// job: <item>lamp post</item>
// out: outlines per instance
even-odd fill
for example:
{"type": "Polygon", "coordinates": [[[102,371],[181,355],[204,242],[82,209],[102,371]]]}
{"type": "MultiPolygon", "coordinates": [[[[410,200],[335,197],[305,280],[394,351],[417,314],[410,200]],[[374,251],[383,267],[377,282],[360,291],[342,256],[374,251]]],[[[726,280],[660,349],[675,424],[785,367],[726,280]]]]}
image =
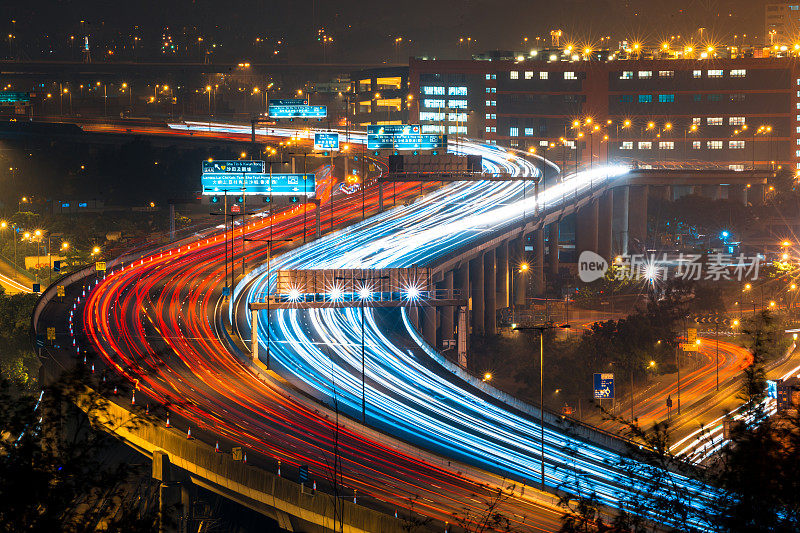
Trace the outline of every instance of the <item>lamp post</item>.
{"type": "MultiPolygon", "coordinates": [[[[352,281],[358,281],[362,284],[359,292],[361,323],[361,360],[362,418],[362,424],[366,425],[366,410],[365,387],[365,301],[373,296],[371,286],[367,285],[367,280],[376,280],[387,279],[390,277],[385,275],[384,276],[356,278],[352,278],[352,281]]],[[[346,281],[349,278],[341,277],[335,277],[334,280],[342,280],[346,281]]]]}
{"type": "MultiPolygon", "coordinates": [[[[267,243],[267,293],[266,298],[267,310],[267,350],[266,367],[268,371],[270,367],[270,350],[271,342],[270,319],[270,311],[269,307],[270,299],[270,292],[271,274],[270,270],[271,258],[271,250],[273,242],[291,242],[293,239],[260,239],[244,238],[243,240],[251,242],[263,242],[267,243]]],[[[251,327],[256,327],[254,323],[251,327]]]]}
{"type": "Polygon", "coordinates": [[[545,487],[544,447],[544,415],[543,392],[543,334],[545,330],[560,329],[568,329],[572,326],[568,324],[555,325],[551,323],[535,326],[518,327],[512,328],[516,331],[527,330],[539,331],[540,340],[540,426],[541,434],[540,432],[541,472],[541,488],[545,487]]]}

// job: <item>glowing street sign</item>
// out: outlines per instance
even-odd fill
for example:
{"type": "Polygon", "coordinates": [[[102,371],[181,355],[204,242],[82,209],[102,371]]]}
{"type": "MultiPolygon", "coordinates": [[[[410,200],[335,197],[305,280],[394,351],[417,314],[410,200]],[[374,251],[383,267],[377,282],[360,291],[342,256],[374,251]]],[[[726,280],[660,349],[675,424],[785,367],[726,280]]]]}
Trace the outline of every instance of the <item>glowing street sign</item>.
{"type": "Polygon", "coordinates": [[[26,105],[30,103],[32,93],[26,92],[0,91],[0,106],[21,105],[26,105]]]}
{"type": "Polygon", "coordinates": [[[261,174],[265,172],[265,162],[253,160],[233,160],[229,161],[223,160],[218,161],[202,161],[202,170],[203,174],[210,173],[250,174],[261,174]]]}
{"type": "Polygon", "coordinates": [[[202,177],[202,195],[218,196],[226,191],[237,194],[256,195],[291,196],[315,196],[315,174],[311,173],[305,174],[243,174],[238,176],[234,174],[204,173],[202,177]]]}
{"type": "Polygon", "coordinates": [[[429,150],[446,148],[447,144],[447,136],[435,134],[418,134],[398,135],[384,134],[380,135],[376,134],[368,134],[367,147],[370,150],[388,149],[403,150],[429,150]]]}
{"type": "Polygon", "coordinates": [[[339,150],[339,133],[315,133],[314,138],[314,150],[339,150]]]}
{"type": "Polygon", "coordinates": [[[404,135],[419,134],[421,133],[421,129],[419,125],[405,125],[401,124],[385,125],[371,125],[367,125],[367,131],[368,135],[404,135]]]}
{"type": "Polygon", "coordinates": [[[594,399],[612,399],[615,397],[614,382],[614,373],[594,373],[593,378],[594,399]]]}
{"type": "Polygon", "coordinates": [[[308,99],[270,99],[268,107],[268,114],[270,118],[323,118],[327,117],[327,106],[322,105],[309,105],[308,99]]]}
{"type": "Polygon", "coordinates": [[[105,271],[106,269],[106,262],[102,262],[98,261],[95,265],[96,267],[96,271],[105,271]]]}

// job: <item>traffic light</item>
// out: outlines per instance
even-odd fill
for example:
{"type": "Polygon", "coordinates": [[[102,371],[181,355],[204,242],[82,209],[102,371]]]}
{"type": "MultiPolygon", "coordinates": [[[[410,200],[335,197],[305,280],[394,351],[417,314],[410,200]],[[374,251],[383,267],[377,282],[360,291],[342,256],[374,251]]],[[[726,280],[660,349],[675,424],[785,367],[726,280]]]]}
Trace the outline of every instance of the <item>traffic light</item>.
{"type": "Polygon", "coordinates": [[[299,201],[299,197],[295,196],[293,196],[289,198],[289,202],[292,203],[298,203],[299,201]]]}

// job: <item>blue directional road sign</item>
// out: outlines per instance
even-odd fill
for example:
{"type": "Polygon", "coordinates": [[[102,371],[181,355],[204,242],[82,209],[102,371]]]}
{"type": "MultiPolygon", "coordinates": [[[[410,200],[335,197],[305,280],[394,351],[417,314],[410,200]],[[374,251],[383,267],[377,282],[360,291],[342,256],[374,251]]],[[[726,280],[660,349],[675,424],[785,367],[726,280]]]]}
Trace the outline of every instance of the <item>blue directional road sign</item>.
{"type": "Polygon", "coordinates": [[[243,189],[245,195],[302,196],[315,196],[315,174],[311,173],[305,174],[247,174],[241,175],[213,173],[203,173],[202,178],[203,195],[218,196],[226,191],[240,195],[243,189]]]}
{"type": "Polygon", "coordinates": [[[401,135],[420,134],[421,130],[419,125],[405,125],[401,124],[385,125],[371,125],[367,125],[367,131],[368,135],[401,135]]]}
{"type": "Polygon", "coordinates": [[[595,373],[593,376],[594,399],[614,399],[614,373],[595,373]]]}
{"type": "Polygon", "coordinates": [[[211,173],[252,174],[263,174],[265,171],[265,162],[260,160],[239,160],[229,161],[222,160],[218,161],[202,161],[202,174],[211,173]]]}
{"type": "Polygon", "coordinates": [[[268,114],[270,118],[323,118],[327,117],[327,106],[313,105],[309,105],[308,99],[270,99],[268,109],[268,114]]]}
{"type": "Polygon", "coordinates": [[[444,148],[447,146],[447,136],[435,134],[383,135],[368,134],[367,145],[369,150],[387,149],[404,150],[430,150],[444,148]]]}
{"type": "Polygon", "coordinates": [[[31,100],[31,93],[27,92],[0,91],[0,105],[12,105],[29,104],[31,100]]]}
{"type": "Polygon", "coordinates": [[[315,133],[314,140],[314,150],[339,150],[339,133],[315,133]]]}

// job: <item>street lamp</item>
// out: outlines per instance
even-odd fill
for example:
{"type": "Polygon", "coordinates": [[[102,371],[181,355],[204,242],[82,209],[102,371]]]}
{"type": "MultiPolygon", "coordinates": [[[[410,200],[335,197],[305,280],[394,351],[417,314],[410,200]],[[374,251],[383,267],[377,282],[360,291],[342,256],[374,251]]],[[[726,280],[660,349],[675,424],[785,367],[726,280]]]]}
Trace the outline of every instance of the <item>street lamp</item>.
{"type": "Polygon", "coordinates": [[[540,341],[540,413],[541,463],[541,487],[545,488],[544,450],[544,415],[543,392],[543,334],[545,330],[560,329],[568,329],[572,326],[568,324],[555,325],[551,323],[535,326],[518,327],[512,328],[516,331],[527,330],[539,331],[540,341]]]}
{"type": "MultiPolygon", "coordinates": [[[[270,285],[271,277],[270,272],[271,250],[273,242],[289,242],[293,239],[260,239],[244,238],[245,241],[265,242],[268,246],[267,251],[267,293],[266,298],[267,310],[267,354],[266,367],[269,371],[270,363],[270,348],[271,344],[270,317],[270,311],[269,307],[270,299],[270,285]]],[[[251,327],[256,328],[255,323],[251,327]]]]}

